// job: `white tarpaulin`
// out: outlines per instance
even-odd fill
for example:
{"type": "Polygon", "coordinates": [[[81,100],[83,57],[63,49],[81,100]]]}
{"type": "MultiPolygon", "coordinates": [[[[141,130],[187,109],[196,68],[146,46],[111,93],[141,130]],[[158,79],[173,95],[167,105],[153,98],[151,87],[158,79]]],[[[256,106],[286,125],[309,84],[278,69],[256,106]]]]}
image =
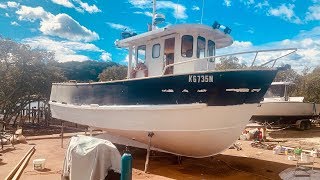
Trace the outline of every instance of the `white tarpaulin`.
{"type": "Polygon", "coordinates": [[[92,137],[84,136],[76,136],[71,138],[66,154],[64,162],[63,173],[64,178],[68,176],[70,180],[104,180],[108,173],[108,170],[113,170],[116,172],[120,173],[121,156],[119,152],[115,146],[109,141],[92,137]]]}

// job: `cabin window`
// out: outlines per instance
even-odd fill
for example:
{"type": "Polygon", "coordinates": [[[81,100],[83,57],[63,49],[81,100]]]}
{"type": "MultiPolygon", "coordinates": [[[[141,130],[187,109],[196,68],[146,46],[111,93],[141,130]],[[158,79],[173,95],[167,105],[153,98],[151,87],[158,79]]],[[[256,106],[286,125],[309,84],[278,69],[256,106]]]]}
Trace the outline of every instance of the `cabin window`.
{"type": "Polygon", "coordinates": [[[137,58],[138,62],[140,62],[144,63],[146,59],[146,45],[140,45],[142,46],[138,46],[137,51],[137,58]]]}
{"type": "Polygon", "coordinates": [[[205,49],[206,41],[204,37],[198,36],[197,41],[197,58],[204,58],[205,56],[205,49]]]}
{"type": "Polygon", "coordinates": [[[192,57],[193,55],[193,36],[189,35],[184,35],[182,36],[181,49],[181,56],[184,57],[192,57]]]}
{"type": "Polygon", "coordinates": [[[154,44],[152,50],[152,58],[158,58],[160,55],[160,44],[154,44]]]}
{"type": "Polygon", "coordinates": [[[212,40],[208,40],[208,45],[207,56],[214,56],[215,54],[215,44],[212,40]]]}

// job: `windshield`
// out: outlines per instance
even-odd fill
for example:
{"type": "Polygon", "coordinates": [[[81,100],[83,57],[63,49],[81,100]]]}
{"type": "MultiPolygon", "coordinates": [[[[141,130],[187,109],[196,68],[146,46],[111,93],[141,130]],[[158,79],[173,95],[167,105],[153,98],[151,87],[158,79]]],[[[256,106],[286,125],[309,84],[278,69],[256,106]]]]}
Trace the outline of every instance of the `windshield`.
{"type": "Polygon", "coordinates": [[[267,92],[266,93],[264,97],[265,98],[275,98],[284,97],[285,89],[285,85],[271,85],[267,92]]]}

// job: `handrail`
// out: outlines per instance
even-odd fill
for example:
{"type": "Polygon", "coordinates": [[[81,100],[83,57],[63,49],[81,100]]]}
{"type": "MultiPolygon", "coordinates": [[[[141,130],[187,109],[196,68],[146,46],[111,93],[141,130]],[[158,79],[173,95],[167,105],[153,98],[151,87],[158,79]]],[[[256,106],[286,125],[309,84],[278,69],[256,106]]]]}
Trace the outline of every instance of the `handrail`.
{"type": "Polygon", "coordinates": [[[208,67],[208,60],[214,58],[218,58],[228,56],[239,55],[243,54],[247,54],[256,53],[252,63],[250,67],[253,67],[258,55],[258,53],[265,52],[270,52],[285,51],[289,51],[291,52],[287,53],[286,54],[271,60],[259,66],[260,67],[262,67],[272,62],[274,62],[272,66],[270,67],[274,67],[275,64],[278,59],[282,58],[291,54],[297,51],[297,48],[284,48],[282,49],[274,49],[262,50],[248,51],[233,53],[221,55],[216,56],[212,56],[201,58],[195,58],[190,60],[174,63],[166,65],[164,68],[162,75],[164,75],[167,69],[172,66],[184,64],[196,61],[199,61],[207,59],[207,69],[208,67]]]}

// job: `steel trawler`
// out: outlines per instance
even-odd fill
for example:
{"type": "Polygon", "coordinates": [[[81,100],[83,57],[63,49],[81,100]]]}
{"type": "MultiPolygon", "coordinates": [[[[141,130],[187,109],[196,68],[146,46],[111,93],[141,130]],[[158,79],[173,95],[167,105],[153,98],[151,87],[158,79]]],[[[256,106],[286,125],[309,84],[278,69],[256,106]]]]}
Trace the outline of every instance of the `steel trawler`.
{"type": "Polygon", "coordinates": [[[152,27],[150,31],[140,34],[123,34],[124,38],[116,42],[117,46],[128,50],[128,79],[104,82],[78,83],[74,82],[62,83],[53,83],[52,88],[50,102],[52,117],[105,130],[109,134],[130,139],[145,144],[149,143],[152,135],[151,146],[160,150],[178,155],[201,158],[214,155],[226,149],[237,139],[256,109],[276,75],[278,69],[274,67],[277,60],[296,51],[296,49],[282,49],[255,51],[216,55],[216,49],[224,48],[230,46],[233,42],[230,32],[230,28],[221,29],[216,21],[213,26],[198,24],[182,24],[159,28],[155,28],[156,21],[164,16],[157,15],[154,10],[152,27]],[[251,67],[243,69],[216,70],[216,65],[219,58],[233,56],[245,54],[255,54],[251,67]],[[255,62],[260,52],[282,51],[289,52],[265,63],[258,67],[255,62]],[[271,64],[269,68],[264,67],[271,64]]]}

